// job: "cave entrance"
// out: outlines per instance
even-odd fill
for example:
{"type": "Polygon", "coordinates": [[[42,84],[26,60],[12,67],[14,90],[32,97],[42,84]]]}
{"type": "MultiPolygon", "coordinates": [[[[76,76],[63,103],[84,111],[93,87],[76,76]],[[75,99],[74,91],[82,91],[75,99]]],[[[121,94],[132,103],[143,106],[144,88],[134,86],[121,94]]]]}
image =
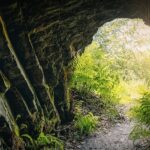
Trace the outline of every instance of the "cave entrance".
{"type": "MultiPolygon", "coordinates": [[[[139,120],[146,116],[149,120],[148,113],[150,107],[145,111],[146,115],[144,116],[144,112],[141,111],[141,114],[137,114],[137,110],[144,108],[140,102],[144,99],[145,105],[148,105],[149,99],[150,97],[145,98],[145,93],[150,93],[150,53],[150,27],[144,24],[143,20],[139,19],[118,18],[110,22],[105,23],[103,26],[98,29],[97,33],[93,36],[93,42],[89,46],[85,48],[85,52],[81,55],[78,56],[75,62],[75,69],[72,81],[73,93],[78,113],[84,115],[83,120],[81,118],[77,120],[81,123],[80,124],[79,128],[85,125],[86,123],[90,126],[89,119],[94,125],[94,115],[99,116],[103,120],[101,121],[107,123],[108,125],[111,121],[118,122],[122,115],[125,121],[124,123],[120,123],[119,127],[114,128],[112,132],[109,137],[106,137],[111,141],[113,141],[113,135],[118,134],[118,142],[122,135],[121,132],[125,132],[126,135],[121,138],[127,138],[133,127],[132,123],[127,121],[128,116],[123,113],[129,112],[133,118],[139,120]],[[118,105],[122,110],[118,111],[118,105]],[[132,106],[134,108],[132,112],[131,110],[132,106]],[[120,130],[121,129],[120,133],[116,130],[120,130]],[[100,116],[104,113],[103,117],[100,116]],[[82,120],[85,124],[82,124],[82,120]],[[93,114],[90,116],[91,112],[93,114]],[[135,116],[132,114],[136,114],[135,116]],[[142,117],[140,119],[138,117],[142,117]]],[[[147,124],[143,121],[139,126],[142,124],[147,124]]],[[[107,145],[112,144],[108,142],[107,145]]],[[[136,132],[141,130],[137,129],[136,132]]],[[[102,140],[101,138],[98,140],[102,140]]],[[[128,147],[129,149],[132,147],[128,147]]]]}

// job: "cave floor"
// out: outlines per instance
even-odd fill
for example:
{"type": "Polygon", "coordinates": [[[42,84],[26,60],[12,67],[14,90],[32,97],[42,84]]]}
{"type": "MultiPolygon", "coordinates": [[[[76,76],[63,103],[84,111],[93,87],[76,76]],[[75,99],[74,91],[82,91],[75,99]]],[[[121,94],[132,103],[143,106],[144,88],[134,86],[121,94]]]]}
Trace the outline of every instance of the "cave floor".
{"type": "Polygon", "coordinates": [[[135,147],[132,141],[128,139],[129,134],[131,131],[134,123],[127,120],[126,120],[121,123],[118,123],[113,127],[104,132],[99,132],[94,135],[93,135],[84,141],[83,145],[81,145],[81,149],[84,150],[133,150],[137,148],[138,147],[135,147]]]}
{"type": "Polygon", "coordinates": [[[103,125],[103,127],[98,129],[96,132],[80,141],[79,143],[74,143],[69,147],[65,149],[67,150],[149,150],[150,148],[147,147],[147,142],[138,140],[138,141],[133,142],[133,141],[129,139],[129,135],[133,128],[134,124],[134,122],[129,119],[125,114],[125,113],[129,108],[129,106],[124,106],[118,109],[122,110],[121,111],[122,119],[117,121],[114,125],[107,125],[109,124],[106,119],[102,121],[103,125]]]}

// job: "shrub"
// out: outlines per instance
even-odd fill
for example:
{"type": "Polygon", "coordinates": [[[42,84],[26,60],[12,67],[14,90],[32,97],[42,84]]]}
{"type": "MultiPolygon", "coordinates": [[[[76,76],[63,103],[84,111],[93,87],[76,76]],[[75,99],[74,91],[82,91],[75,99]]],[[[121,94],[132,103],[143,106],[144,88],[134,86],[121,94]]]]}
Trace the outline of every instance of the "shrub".
{"type": "Polygon", "coordinates": [[[117,73],[117,71],[113,70],[112,65],[113,62],[112,61],[102,49],[94,42],[89,46],[88,46],[82,56],[78,56],[75,63],[75,68],[71,84],[73,88],[75,88],[84,93],[91,92],[101,95],[101,96],[109,99],[110,98],[114,99],[115,97],[114,93],[113,92],[114,87],[119,83],[119,79],[117,73]]]}
{"type": "Polygon", "coordinates": [[[133,117],[138,121],[138,125],[135,126],[133,130],[130,134],[130,137],[134,140],[141,138],[150,137],[150,92],[148,92],[143,95],[143,96],[140,100],[138,106],[136,106],[132,109],[131,110],[132,117],[133,117]]]}
{"type": "Polygon", "coordinates": [[[146,124],[144,125],[150,126],[150,92],[148,92],[143,95],[143,96],[139,101],[139,105],[134,107],[132,110],[132,113],[135,118],[141,123],[146,124]]]}
{"type": "Polygon", "coordinates": [[[79,134],[89,134],[95,130],[98,123],[98,117],[93,115],[94,114],[90,112],[86,115],[84,115],[84,116],[80,114],[76,115],[75,120],[75,127],[79,132],[79,134]]]}
{"type": "Polygon", "coordinates": [[[24,140],[25,140],[26,146],[27,149],[31,149],[35,150],[40,149],[57,150],[64,150],[63,142],[61,140],[54,136],[47,134],[46,136],[42,131],[37,138],[38,139],[33,139],[29,134],[25,134],[21,135],[24,140]]]}
{"type": "Polygon", "coordinates": [[[59,139],[58,138],[51,135],[45,135],[42,131],[42,134],[41,132],[38,138],[37,137],[36,143],[38,146],[39,147],[43,146],[47,146],[51,148],[53,150],[59,150],[57,149],[62,150],[64,149],[63,142],[59,139]]]}
{"type": "Polygon", "coordinates": [[[146,129],[148,128],[143,127],[140,125],[136,125],[130,134],[129,137],[131,139],[134,141],[137,139],[145,138],[146,137],[150,137],[150,130],[146,129]]]}

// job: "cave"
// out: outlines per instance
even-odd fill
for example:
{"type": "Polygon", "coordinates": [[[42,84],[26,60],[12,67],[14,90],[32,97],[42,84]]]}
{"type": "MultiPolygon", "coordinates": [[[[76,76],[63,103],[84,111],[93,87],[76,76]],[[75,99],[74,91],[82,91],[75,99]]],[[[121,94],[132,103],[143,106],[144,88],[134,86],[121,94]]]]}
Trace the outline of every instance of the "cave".
{"type": "MultiPolygon", "coordinates": [[[[0,102],[0,136],[4,131],[4,127],[7,126],[8,134],[13,137],[19,132],[19,134],[30,133],[31,136],[36,137],[40,131],[46,130],[49,132],[53,130],[58,123],[66,123],[72,120],[73,116],[72,110],[73,104],[69,96],[69,88],[68,84],[71,74],[72,69],[71,66],[76,54],[83,51],[86,46],[92,42],[93,35],[97,32],[98,28],[107,22],[115,19],[116,18],[142,18],[146,24],[150,24],[150,0],[79,0],[57,0],[53,1],[43,0],[28,0],[24,1],[20,0],[1,0],[0,3],[0,79],[0,91],[1,95],[0,102]],[[23,128],[24,124],[26,127],[23,128]]],[[[6,137],[0,137],[0,141],[2,140],[6,144],[11,147],[14,143],[6,140],[6,137]]]]}

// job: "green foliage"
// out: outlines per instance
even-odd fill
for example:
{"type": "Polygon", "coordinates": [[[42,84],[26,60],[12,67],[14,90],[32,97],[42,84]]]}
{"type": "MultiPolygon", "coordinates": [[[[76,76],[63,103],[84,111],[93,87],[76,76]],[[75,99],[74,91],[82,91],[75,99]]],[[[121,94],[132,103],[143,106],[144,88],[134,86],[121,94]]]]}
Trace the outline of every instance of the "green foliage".
{"type": "Polygon", "coordinates": [[[94,41],[91,45],[86,48],[85,53],[81,56],[77,58],[76,63],[75,69],[72,80],[72,87],[78,90],[83,94],[90,92],[94,93],[101,96],[101,102],[98,103],[103,103],[104,108],[104,112],[110,120],[114,120],[114,118],[118,117],[119,113],[116,109],[115,104],[117,104],[119,99],[118,100],[117,88],[119,83],[119,79],[118,72],[114,70],[112,66],[114,62],[112,60],[94,41]]]}
{"type": "Polygon", "coordinates": [[[102,96],[102,97],[109,98],[114,98],[113,90],[114,88],[117,84],[119,80],[117,74],[111,67],[113,62],[108,58],[106,53],[105,53],[96,45],[97,44],[93,42],[86,50],[85,53],[81,56],[77,58],[76,63],[75,69],[72,80],[72,87],[74,87],[83,92],[83,93],[88,92],[93,92],[102,96]]]}
{"type": "Polygon", "coordinates": [[[98,117],[93,115],[90,111],[87,115],[84,115],[80,114],[76,115],[75,120],[75,127],[79,132],[80,135],[87,134],[89,134],[95,130],[98,123],[98,117]]]}
{"type": "Polygon", "coordinates": [[[35,147],[35,143],[33,138],[28,134],[23,134],[20,136],[24,139],[27,139],[30,143],[31,144],[35,147]]]}
{"type": "Polygon", "coordinates": [[[138,125],[136,125],[130,135],[130,137],[134,140],[141,138],[150,137],[150,92],[146,92],[148,93],[145,93],[141,99],[139,100],[139,104],[132,108],[131,111],[132,117],[133,117],[139,122],[138,125]]]}
{"type": "Polygon", "coordinates": [[[149,47],[150,40],[149,27],[145,25],[143,21],[139,19],[123,19],[119,18],[121,19],[116,19],[113,21],[107,23],[102,27],[100,28],[94,37],[95,41],[100,45],[102,49],[108,53],[112,59],[115,59],[113,66],[114,69],[119,71],[121,77],[125,80],[130,80],[134,78],[135,80],[138,78],[142,79],[145,78],[145,79],[149,84],[150,76],[150,58],[149,60],[150,55],[149,51],[150,49],[150,45],[149,47]]]}
{"type": "Polygon", "coordinates": [[[39,137],[38,137],[36,142],[40,145],[45,145],[50,144],[50,142],[47,136],[42,132],[43,133],[40,133],[39,137]]]}
{"type": "Polygon", "coordinates": [[[135,106],[132,110],[133,116],[140,122],[146,125],[150,126],[150,92],[146,92],[148,93],[145,93],[141,99],[140,98],[138,106],[135,106]]]}
{"type": "Polygon", "coordinates": [[[51,135],[45,135],[42,131],[42,134],[41,132],[38,138],[37,138],[36,143],[38,146],[42,146],[46,145],[44,146],[49,145],[47,146],[51,148],[49,149],[56,150],[63,150],[64,149],[63,144],[63,142],[57,138],[51,135]]]}
{"type": "Polygon", "coordinates": [[[148,128],[141,127],[141,125],[136,125],[132,131],[129,136],[130,139],[134,140],[134,141],[138,139],[150,137],[150,130],[146,129],[148,128]]]}
{"type": "Polygon", "coordinates": [[[45,148],[49,150],[64,150],[63,142],[61,140],[54,136],[47,134],[46,136],[42,131],[37,138],[38,139],[34,139],[28,134],[24,134],[20,136],[25,140],[26,146],[26,147],[32,149],[36,149],[34,150],[41,148],[45,148]]]}
{"type": "Polygon", "coordinates": [[[141,134],[143,137],[147,135],[147,131],[146,125],[149,129],[150,123],[150,92],[144,93],[149,90],[150,82],[150,50],[150,45],[149,47],[150,40],[149,27],[145,25],[143,21],[139,19],[116,19],[115,21],[109,22],[99,29],[97,33],[94,37],[94,42],[89,46],[85,49],[85,53],[82,54],[82,56],[78,56],[75,63],[75,71],[73,75],[72,82],[72,87],[77,89],[83,93],[92,92],[97,94],[101,96],[107,116],[112,120],[119,115],[114,105],[120,102],[123,104],[131,103],[136,106],[132,109],[132,116],[137,119],[139,124],[141,124],[142,128],[136,126],[131,135],[133,139],[141,134]]]}

